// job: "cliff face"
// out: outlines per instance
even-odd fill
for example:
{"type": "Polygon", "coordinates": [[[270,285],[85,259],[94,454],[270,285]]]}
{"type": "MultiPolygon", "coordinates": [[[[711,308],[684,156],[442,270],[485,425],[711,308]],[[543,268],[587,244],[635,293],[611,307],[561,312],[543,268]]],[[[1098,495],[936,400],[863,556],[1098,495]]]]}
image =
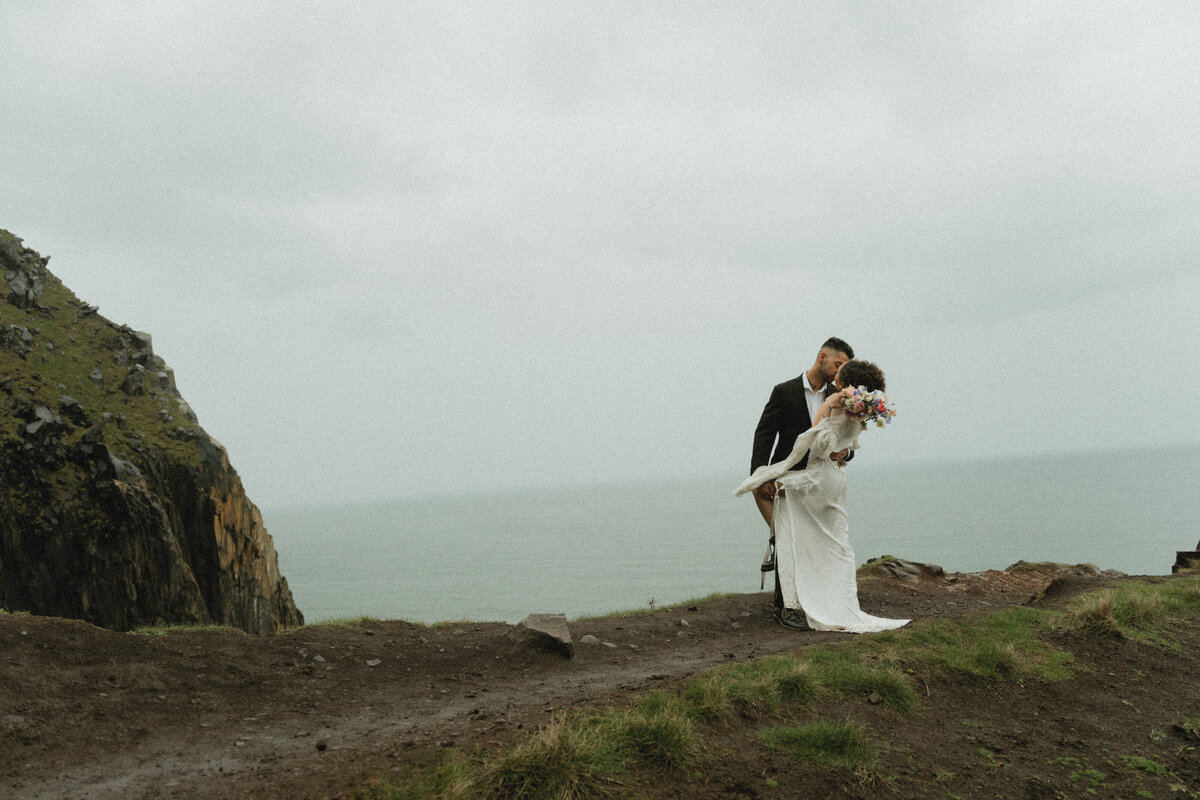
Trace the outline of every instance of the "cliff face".
{"type": "Polygon", "coordinates": [[[303,623],[258,510],[248,498],[224,448],[204,432],[176,388],[173,373],[153,351],[150,336],[105,320],[94,307],[81,302],[45,268],[48,261],[0,229],[0,464],[0,609],[83,619],[104,627],[123,630],[143,624],[218,623],[262,634],[303,623]]]}

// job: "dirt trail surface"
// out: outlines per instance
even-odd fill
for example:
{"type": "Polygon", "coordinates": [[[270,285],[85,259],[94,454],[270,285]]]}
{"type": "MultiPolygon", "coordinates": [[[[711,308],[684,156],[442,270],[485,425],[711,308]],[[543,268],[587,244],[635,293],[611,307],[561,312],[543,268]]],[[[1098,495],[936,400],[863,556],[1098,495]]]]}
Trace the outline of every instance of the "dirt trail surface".
{"type": "MultiPolygon", "coordinates": [[[[58,618],[0,614],[0,798],[323,798],[340,796],[399,764],[426,759],[444,747],[508,741],[533,731],[557,710],[669,685],[709,666],[845,638],[846,634],[788,631],[772,620],[769,592],[703,601],[695,605],[569,623],[577,652],[572,660],[517,645],[505,623],[460,623],[430,627],[393,620],[310,626],[270,637],[255,637],[225,630],[181,630],[155,634],[118,633],[58,618]]],[[[1030,567],[965,575],[875,575],[859,583],[863,609],[882,616],[923,618],[958,615],[1032,602],[1067,585],[1096,588],[1109,579],[1086,568],[1030,567]]]]}

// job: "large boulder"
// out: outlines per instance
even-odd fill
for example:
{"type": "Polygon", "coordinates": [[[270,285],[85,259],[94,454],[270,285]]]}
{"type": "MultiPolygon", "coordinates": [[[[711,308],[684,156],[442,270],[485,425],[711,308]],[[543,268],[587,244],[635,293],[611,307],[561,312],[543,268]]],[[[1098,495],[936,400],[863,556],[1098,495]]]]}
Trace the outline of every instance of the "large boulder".
{"type": "Polygon", "coordinates": [[[565,615],[540,613],[530,615],[512,627],[506,635],[519,647],[545,653],[556,654],[571,660],[576,652],[565,615]]]}
{"type": "Polygon", "coordinates": [[[83,619],[101,626],[122,630],[146,624],[217,623],[263,634],[303,623],[258,510],[248,498],[224,448],[197,425],[194,413],[176,390],[173,373],[152,350],[151,336],[110,322],[78,299],[48,271],[45,260],[6,231],[0,231],[0,266],[9,291],[0,306],[0,609],[83,619]]]}

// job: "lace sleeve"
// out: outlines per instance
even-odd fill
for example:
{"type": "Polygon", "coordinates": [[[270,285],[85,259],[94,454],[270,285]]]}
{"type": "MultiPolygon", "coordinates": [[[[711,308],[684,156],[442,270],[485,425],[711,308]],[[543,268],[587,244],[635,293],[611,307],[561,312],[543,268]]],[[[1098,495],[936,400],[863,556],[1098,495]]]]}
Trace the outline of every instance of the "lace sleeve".
{"type": "Polygon", "coordinates": [[[828,448],[836,438],[830,425],[830,420],[826,418],[809,430],[798,436],[790,454],[782,461],[760,467],[736,489],[735,496],[739,496],[757,488],[768,481],[779,479],[808,453],[810,449],[817,450],[821,447],[826,447],[826,455],[833,450],[828,448]]]}

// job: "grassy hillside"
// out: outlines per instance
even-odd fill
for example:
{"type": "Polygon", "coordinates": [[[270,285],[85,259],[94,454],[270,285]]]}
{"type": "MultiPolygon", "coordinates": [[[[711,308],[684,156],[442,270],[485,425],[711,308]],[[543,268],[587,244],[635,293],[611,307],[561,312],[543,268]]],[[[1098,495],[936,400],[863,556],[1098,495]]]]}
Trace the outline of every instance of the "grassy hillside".
{"type": "Polygon", "coordinates": [[[420,798],[559,800],[566,798],[1017,798],[1200,798],[1200,678],[1195,653],[1200,641],[1200,577],[1133,581],[1075,598],[1064,610],[1018,607],[984,615],[919,621],[906,628],[711,669],[689,677],[674,689],[558,716],[535,733],[508,746],[449,753],[436,762],[399,769],[355,793],[357,800],[413,800],[420,798]]]}
{"type": "MultiPolygon", "coordinates": [[[[30,414],[31,407],[44,406],[62,418],[67,411],[61,402],[64,395],[77,401],[87,424],[73,424],[61,432],[60,441],[67,446],[77,442],[90,425],[103,420],[105,414],[113,414],[113,422],[104,427],[104,440],[118,453],[153,447],[179,461],[194,464],[200,456],[193,440],[197,424],[190,410],[174,389],[172,372],[143,345],[149,338],[103,318],[46,269],[40,278],[43,289],[34,307],[19,308],[9,303],[0,303],[0,331],[7,331],[8,346],[0,346],[0,385],[8,399],[4,404],[12,415],[30,414]],[[140,365],[146,374],[132,387],[121,388],[140,365]],[[23,340],[28,335],[23,347],[15,345],[23,340]]],[[[0,424],[0,443],[20,437],[20,425],[15,423],[0,424]]],[[[20,239],[0,229],[0,249],[21,251],[20,239]]]]}

